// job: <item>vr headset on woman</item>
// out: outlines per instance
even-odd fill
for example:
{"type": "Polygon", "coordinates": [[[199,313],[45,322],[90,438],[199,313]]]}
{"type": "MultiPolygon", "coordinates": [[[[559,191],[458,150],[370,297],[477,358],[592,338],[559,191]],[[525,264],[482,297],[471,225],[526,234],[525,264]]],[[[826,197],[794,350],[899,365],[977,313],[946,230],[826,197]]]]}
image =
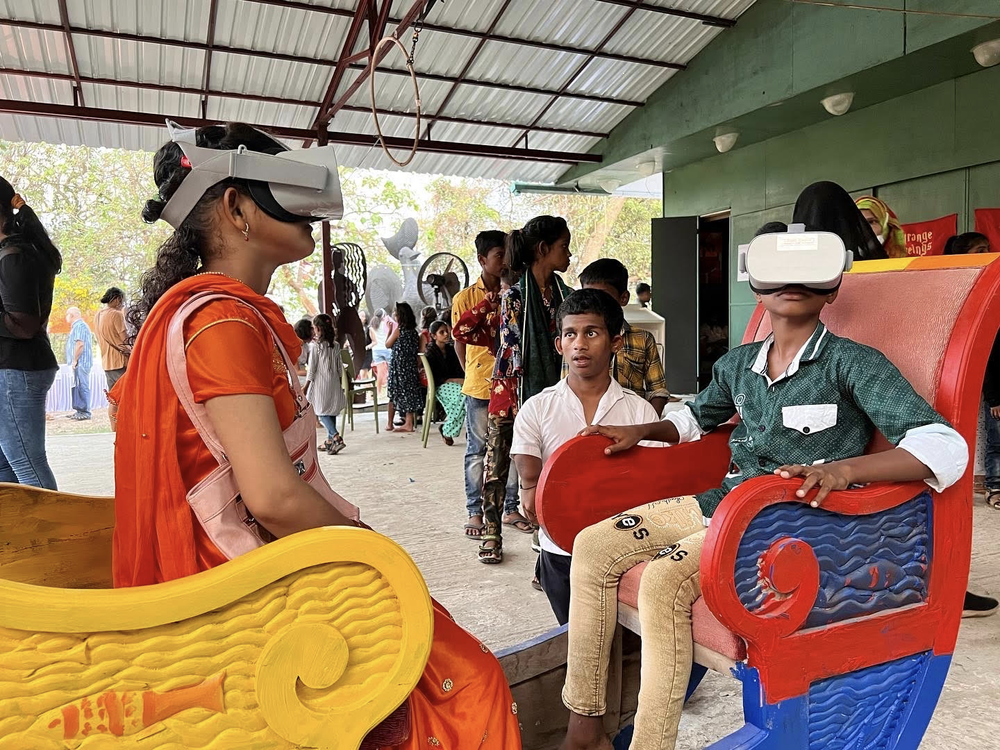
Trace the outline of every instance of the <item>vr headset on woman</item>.
{"type": "Polygon", "coordinates": [[[806,232],[804,225],[789,225],[788,232],[759,235],[749,244],[739,248],[739,280],[747,280],[752,290],[759,294],[772,294],[791,287],[802,287],[818,294],[831,294],[839,288],[844,273],[853,266],[853,253],[845,248],[843,241],[838,235],[827,232],[806,232]]]}
{"type": "Polygon", "coordinates": [[[261,209],[273,218],[286,222],[312,222],[327,219],[340,219],[343,215],[343,202],[335,153],[331,145],[293,151],[265,134],[275,144],[270,153],[249,150],[242,146],[231,151],[196,146],[195,130],[181,127],[168,119],[167,126],[172,140],[179,145],[190,164],[191,170],[171,197],[160,216],[176,229],[180,226],[207,190],[219,182],[231,178],[245,180],[252,198],[261,209]]]}

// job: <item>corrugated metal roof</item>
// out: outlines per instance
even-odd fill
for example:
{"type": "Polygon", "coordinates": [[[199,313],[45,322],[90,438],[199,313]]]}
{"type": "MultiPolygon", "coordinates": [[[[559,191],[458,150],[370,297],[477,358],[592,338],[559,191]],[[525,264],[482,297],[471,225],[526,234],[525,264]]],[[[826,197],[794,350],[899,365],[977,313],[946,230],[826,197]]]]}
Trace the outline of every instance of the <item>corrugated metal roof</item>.
{"type": "MultiPolygon", "coordinates": [[[[624,102],[641,102],[679,70],[589,55],[623,21],[602,49],[606,53],[685,65],[723,29],[694,20],[591,0],[511,0],[492,33],[560,48],[542,48],[477,37],[490,29],[505,0],[468,0],[438,3],[427,19],[428,24],[471,32],[471,36],[430,29],[421,32],[416,58],[417,73],[451,80],[421,79],[424,134],[430,113],[469,122],[435,122],[430,133],[434,141],[526,148],[522,133],[528,129],[527,148],[569,154],[586,152],[600,139],[585,133],[607,133],[634,108],[624,102]],[[572,132],[536,131],[535,126],[572,132]],[[555,96],[563,88],[574,97],[555,96]]],[[[298,0],[335,13],[285,7],[273,0],[218,0],[214,44],[230,51],[212,50],[209,90],[235,96],[211,95],[202,103],[211,3],[207,0],[73,0],[68,11],[85,107],[193,118],[216,120],[237,119],[278,128],[306,130],[313,126],[351,22],[357,0],[298,0]],[[155,38],[160,41],[114,38],[115,34],[155,38]],[[300,59],[273,59],[268,54],[300,59]],[[85,34],[84,29],[112,35],[85,34]]],[[[74,76],[57,0],[0,0],[0,83],[0,95],[11,101],[73,106],[74,76]],[[11,71],[51,74],[51,80],[11,71]]],[[[0,114],[0,138],[154,150],[163,142],[163,129],[147,125],[92,122],[24,114],[0,114]]],[[[407,170],[550,183],[566,169],[566,164],[421,152],[407,170]]],[[[378,108],[399,113],[414,112],[410,78],[380,72],[375,81],[378,108]]],[[[370,114],[349,109],[369,107],[369,86],[366,81],[329,124],[332,132],[374,134],[370,114]]],[[[648,4],[735,20],[755,0],[646,0],[648,4]]],[[[393,168],[378,147],[340,146],[338,159],[348,167],[393,168]]],[[[379,116],[384,135],[412,139],[415,119],[387,114],[379,116]]],[[[335,101],[361,72],[351,68],[344,74],[335,101]]],[[[413,0],[393,0],[392,17],[403,17],[413,0]]],[[[401,70],[403,57],[394,49],[381,66],[401,70]]],[[[401,37],[409,48],[410,30],[401,37]]],[[[359,38],[368,39],[365,25],[359,38]]]]}

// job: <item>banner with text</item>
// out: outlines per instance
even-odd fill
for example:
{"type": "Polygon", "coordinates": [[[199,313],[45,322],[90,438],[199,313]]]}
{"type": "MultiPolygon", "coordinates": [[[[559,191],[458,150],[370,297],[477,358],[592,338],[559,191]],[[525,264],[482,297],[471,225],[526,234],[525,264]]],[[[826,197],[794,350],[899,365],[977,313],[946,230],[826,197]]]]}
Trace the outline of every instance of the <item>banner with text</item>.
{"type": "Polygon", "coordinates": [[[944,250],[947,240],[957,232],[957,213],[929,221],[911,223],[902,225],[905,236],[906,248],[908,256],[942,255],[944,250]]]}
{"type": "Polygon", "coordinates": [[[975,231],[984,235],[989,239],[991,248],[995,252],[1000,251],[1000,208],[975,209],[975,231]]]}

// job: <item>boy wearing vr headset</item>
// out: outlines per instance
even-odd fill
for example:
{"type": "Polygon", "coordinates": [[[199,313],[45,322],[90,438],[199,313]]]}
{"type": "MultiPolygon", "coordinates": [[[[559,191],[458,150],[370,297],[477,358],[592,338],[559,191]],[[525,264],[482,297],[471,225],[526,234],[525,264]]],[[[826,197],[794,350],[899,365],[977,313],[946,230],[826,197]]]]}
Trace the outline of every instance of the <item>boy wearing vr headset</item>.
{"type": "Polygon", "coordinates": [[[714,364],[712,382],[682,410],[668,414],[663,421],[637,426],[587,428],[584,434],[601,434],[614,440],[605,453],[619,453],[645,440],[673,443],[693,441],[737,415],[741,418],[730,439],[732,462],[721,486],[698,495],[663,500],[638,507],[585,529],[575,540],[572,569],[568,669],[562,700],[572,713],[564,748],[611,748],[601,721],[606,708],[607,671],[617,616],[616,586],[622,574],[641,562],[652,561],[643,573],[639,594],[639,614],[643,632],[642,679],[632,750],[673,749],[692,661],[691,606],[700,595],[699,566],[702,544],[709,519],[727,492],[746,479],[768,474],[804,480],[796,495],[818,508],[831,491],[876,481],[924,481],[938,492],[960,479],[966,467],[969,452],[963,438],[917,394],[893,364],[877,350],[834,335],[819,321],[823,308],[836,300],[843,272],[851,267],[851,255],[837,236],[826,233],[807,233],[795,226],[788,234],[764,234],[754,239],[745,255],[745,269],[756,298],[769,312],[773,333],[764,340],[732,349],[714,364]],[[882,453],[863,455],[876,428],[896,447],[882,453]]]}

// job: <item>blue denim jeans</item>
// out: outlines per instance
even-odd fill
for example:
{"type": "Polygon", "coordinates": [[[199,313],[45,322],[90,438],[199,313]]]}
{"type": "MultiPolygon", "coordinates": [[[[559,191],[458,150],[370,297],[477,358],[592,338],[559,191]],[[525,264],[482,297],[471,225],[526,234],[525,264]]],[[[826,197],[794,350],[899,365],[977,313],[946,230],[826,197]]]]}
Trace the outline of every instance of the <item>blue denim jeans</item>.
{"type": "Polygon", "coordinates": [[[984,404],[984,418],[986,436],[985,465],[985,486],[987,490],[1000,489],[1000,421],[992,416],[988,406],[984,404]]]}
{"type": "MultiPolygon", "coordinates": [[[[466,396],[466,424],[467,446],[465,458],[465,482],[467,501],[467,512],[469,516],[482,515],[482,496],[488,420],[488,401],[466,396]]],[[[516,470],[512,464],[508,478],[504,508],[504,516],[518,512],[519,501],[516,470]]]]}
{"type": "Polygon", "coordinates": [[[337,415],[319,415],[318,418],[321,423],[327,431],[327,438],[332,440],[334,436],[338,434],[337,423],[337,415]]]}
{"type": "Polygon", "coordinates": [[[79,367],[74,370],[74,382],[72,390],[72,405],[78,415],[91,416],[90,406],[91,402],[90,371],[79,367]]]}
{"type": "Polygon", "coordinates": [[[19,483],[53,490],[57,489],[55,478],[46,458],[45,441],[45,403],[47,394],[55,379],[57,370],[28,371],[0,369],[0,482],[19,483]]]}

